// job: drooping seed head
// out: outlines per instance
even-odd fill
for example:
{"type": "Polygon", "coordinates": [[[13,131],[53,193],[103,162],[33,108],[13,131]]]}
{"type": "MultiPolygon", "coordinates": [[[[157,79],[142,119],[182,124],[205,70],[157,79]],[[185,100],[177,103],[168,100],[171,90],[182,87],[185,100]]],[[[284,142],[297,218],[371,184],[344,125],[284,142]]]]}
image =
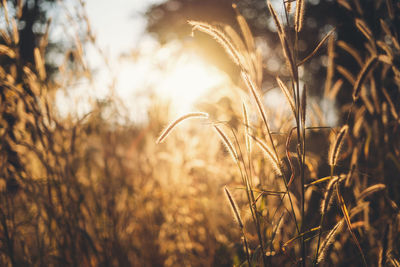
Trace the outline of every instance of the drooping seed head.
{"type": "Polygon", "coordinates": [[[348,125],[344,125],[341,129],[335,140],[331,145],[329,153],[329,165],[333,167],[334,166],[336,166],[340,151],[341,147],[342,147],[343,141],[348,130],[348,125]]]}

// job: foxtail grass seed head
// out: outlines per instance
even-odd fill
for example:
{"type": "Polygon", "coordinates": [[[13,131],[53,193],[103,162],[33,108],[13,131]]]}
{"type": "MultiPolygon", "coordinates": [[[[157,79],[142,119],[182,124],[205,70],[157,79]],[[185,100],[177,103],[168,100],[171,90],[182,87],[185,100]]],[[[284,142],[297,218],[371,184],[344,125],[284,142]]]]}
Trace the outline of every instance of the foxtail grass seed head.
{"type": "Polygon", "coordinates": [[[358,97],[362,86],[364,81],[368,74],[375,66],[378,60],[378,57],[375,55],[368,59],[366,63],[364,65],[357,77],[357,79],[354,84],[353,95],[353,100],[356,101],[358,97]]]}
{"type": "Polygon", "coordinates": [[[158,144],[162,143],[165,139],[178,124],[187,119],[192,118],[203,118],[207,119],[208,118],[208,114],[203,112],[193,112],[184,115],[180,117],[168,125],[162,132],[158,138],[156,142],[158,144]]]}
{"type": "Polygon", "coordinates": [[[223,32],[216,27],[213,26],[207,23],[195,21],[188,21],[189,24],[193,27],[192,31],[197,30],[199,30],[211,36],[219,43],[220,43],[236,65],[243,67],[242,62],[242,56],[233,44],[229,37],[223,32]]]}
{"type": "Polygon", "coordinates": [[[277,76],[276,79],[279,86],[281,90],[285,96],[287,101],[288,102],[290,107],[292,111],[294,116],[296,117],[296,114],[294,100],[292,95],[285,84],[284,84],[282,80],[277,76]]]}
{"type": "Polygon", "coordinates": [[[284,34],[284,30],[282,25],[274,9],[269,1],[268,0],[267,4],[270,12],[272,16],[274,21],[277,28],[278,34],[280,35],[284,34]]]}
{"type": "Polygon", "coordinates": [[[330,50],[332,49],[330,43],[333,43],[334,39],[333,35],[332,35],[335,31],[337,29],[333,28],[335,29],[330,30],[321,40],[310,54],[300,62],[297,64],[298,66],[302,65],[310,59],[317,54],[317,53],[325,43],[328,39],[330,42],[328,42],[328,64],[331,64],[331,61],[333,61],[333,54],[330,50]]]}
{"type": "Polygon", "coordinates": [[[289,43],[287,38],[283,27],[274,9],[268,0],[268,7],[275,23],[281,43],[284,55],[288,66],[293,78],[296,80],[297,78],[297,69],[295,65],[289,43]]]}
{"type": "Polygon", "coordinates": [[[238,155],[233,145],[224,132],[216,125],[214,125],[214,128],[220,137],[227,149],[230,154],[235,162],[239,161],[238,160],[238,155]]]}
{"type": "Polygon", "coordinates": [[[300,32],[303,26],[304,15],[305,9],[305,0],[297,0],[296,3],[295,23],[295,30],[298,32],[300,32]]]}
{"type": "Polygon", "coordinates": [[[326,258],[329,248],[333,243],[335,240],[337,235],[343,230],[344,220],[342,219],[336,224],[328,234],[325,239],[321,246],[320,251],[319,253],[318,251],[318,256],[317,263],[321,263],[326,258]]]}
{"type": "Polygon", "coordinates": [[[289,0],[285,1],[285,3],[286,7],[285,7],[288,13],[290,14],[292,9],[292,0],[289,0]]]}
{"type": "Polygon", "coordinates": [[[255,141],[257,144],[265,154],[267,158],[270,162],[275,172],[280,176],[282,175],[282,172],[281,167],[279,161],[279,159],[276,154],[275,154],[273,149],[268,146],[268,145],[258,138],[254,136],[251,137],[255,140],[255,141]]]}
{"type": "Polygon", "coordinates": [[[340,151],[342,145],[346,134],[347,134],[348,128],[349,128],[348,125],[344,125],[341,129],[339,133],[336,138],[335,142],[332,143],[330,148],[329,155],[329,164],[331,167],[336,166],[340,151]]]}
{"type": "Polygon", "coordinates": [[[241,230],[242,228],[243,230],[243,223],[240,215],[239,210],[236,203],[231,194],[228,188],[225,186],[224,188],[225,194],[228,200],[233,214],[235,219],[237,222],[241,230]]]}
{"type": "Polygon", "coordinates": [[[328,210],[331,203],[334,186],[338,181],[339,180],[339,176],[334,176],[336,177],[332,177],[326,187],[324,196],[323,200],[321,204],[321,214],[325,214],[327,210],[328,210]]]}

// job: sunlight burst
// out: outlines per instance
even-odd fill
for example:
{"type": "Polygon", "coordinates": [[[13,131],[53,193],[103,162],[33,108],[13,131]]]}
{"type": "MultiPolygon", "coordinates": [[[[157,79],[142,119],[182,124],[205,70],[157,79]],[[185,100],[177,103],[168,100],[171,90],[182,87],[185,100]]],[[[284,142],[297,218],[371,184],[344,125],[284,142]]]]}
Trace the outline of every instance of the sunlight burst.
{"type": "Polygon", "coordinates": [[[156,90],[156,92],[161,99],[170,102],[173,113],[181,113],[193,110],[195,103],[199,100],[209,91],[227,83],[228,79],[227,75],[215,67],[209,65],[203,60],[194,54],[185,54],[174,64],[167,69],[164,75],[164,79],[160,83],[156,90]]]}

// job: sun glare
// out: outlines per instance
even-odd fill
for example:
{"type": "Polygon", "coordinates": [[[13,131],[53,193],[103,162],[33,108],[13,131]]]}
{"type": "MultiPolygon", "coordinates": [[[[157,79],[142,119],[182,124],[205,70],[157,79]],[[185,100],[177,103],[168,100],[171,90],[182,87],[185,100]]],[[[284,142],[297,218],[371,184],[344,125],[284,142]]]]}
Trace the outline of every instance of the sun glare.
{"type": "Polygon", "coordinates": [[[190,54],[181,57],[176,63],[169,67],[164,74],[164,78],[157,87],[156,91],[159,97],[162,99],[170,102],[173,113],[182,113],[192,111],[195,103],[203,97],[209,91],[227,83],[228,79],[227,75],[215,67],[208,64],[199,57],[194,54],[190,54]]]}

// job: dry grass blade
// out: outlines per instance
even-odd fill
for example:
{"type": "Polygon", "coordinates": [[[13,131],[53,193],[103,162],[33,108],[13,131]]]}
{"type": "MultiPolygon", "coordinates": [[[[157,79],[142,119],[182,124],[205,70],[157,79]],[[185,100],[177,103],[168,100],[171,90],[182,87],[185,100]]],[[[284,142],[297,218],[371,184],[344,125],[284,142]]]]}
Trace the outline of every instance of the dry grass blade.
{"type": "Polygon", "coordinates": [[[241,60],[241,56],[239,52],[228,37],[221,31],[215,27],[207,23],[195,21],[188,21],[188,22],[192,27],[193,25],[193,31],[195,30],[199,30],[210,35],[211,36],[219,42],[232,59],[234,63],[240,66],[242,66],[241,60]]]}
{"type": "Polygon", "coordinates": [[[371,42],[373,42],[373,37],[372,32],[369,28],[367,24],[362,20],[358,18],[355,19],[355,24],[356,26],[367,39],[371,42]]]}
{"type": "Polygon", "coordinates": [[[19,32],[16,20],[13,17],[12,22],[12,33],[13,39],[15,44],[18,44],[19,42],[19,32]]]}
{"type": "Polygon", "coordinates": [[[391,252],[387,257],[391,264],[395,267],[400,267],[400,261],[395,258],[394,255],[393,256],[391,252]]]}
{"type": "Polygon", "coordinates": [[[340,40],[340,41],[337,42],[337,45],[352,56],[357,62],[361,67],[363,65],[363,61],[358,51],[353,47],[345,42],[340,40]]]}
{"type": "Polygon", "coordinates": [[[357,12],[361,15],[363,15],[363,13],[364,13],[360,3],[359,0],[353,0],[353,2],[356,8],[357,12]]]}
{"type": "Polygon", "coordinates": [[[41,93],[41,89],[37,81],[37,77],[29,67],[25,66],[22,68],[25,75],[24,81],[25,80],[28,82],[30,90],[32,91],[35,96],[39,96],[41,93]]]}
{"type": "Polygon", "coordinates": [[[336,166],[338,158],[342,144],[349,127],[347,126],[349,125],[344,125],[341,129],[335,140],[336,141],[332,143],[329,152],[329,164],[331,167],[336,166]]]}
{"type": "Polygon", "coordinates": [[[234,47],[239,51],[244,54],[247,54],[247,50],[246,46],[237,32],[229,25],[224,25],[224,27],[223,29],[225,33],[227,38],[231,41],[234,47]]]}
{"type": "Polygon", "coordinates": [[[325,43],[328,39],[335,31],[336,30],[335,28],[333,29],[327,33],[314,49],[309,55],[300,62],[296,65],[298,66],[300,66],[302,65],[314,56],[320,49],[325,43]]]}
{"type": "Polygon", "coordinates": [[[295,28],[296,32],[300,32],[303,26],[304,15],[305,11],[305,0],[297,0],[296,3],[295,23],[295,28]]]}
{"type": "Polygon", "coordinates": [[[363,101],[365,106],[370,114],[374,114],[375,112],[374,107],[368,95],[367,90],[365,86],[362,86],[360,92],[360,96],[362,100],[363,101]]]}
{"type": "MultiPolygon", "coordinates": [[[[336,238],[336,237],[343,229],[344,219],[341,219],[332,229],[328,234],[325,239],[321,246],[320,252],[318,255],[317,263],[321,262],[326,258],[328,250],[330,246],[336,238]]],[[[366,203],[357,206],[351,209],[350,214],[350,218],[354,217],[356,215],[365,209],[365,207],[369,205],[366,203]]]]}
{"type": "Polygon", "coordinates": [[[218,126],[214,125],[214,128],[220,137],[227,149],[230,154],[235,162],[239,161],[238,160],[238,155],[233,145],[226,135],[218,126]]]}
{"type": "Polygon", "coordinates": [[[290,70],[292,77],[296,80],[298,79],[298,75],[296,66],[294,62],[292,53],[287,39],[285,35],[282,35],[281,38],[280,38],[286,62],[290,70]]]}
{"type": "Polygon", "coordinates": [[[199,112],[194,112],[183,115],[168,125],[162,132],[158,138],[156,142],[157,144],[162,143],[165,139],[178,124],[187,119],[192,118],[208,118],[208,114],[207,113],[199,112]]]}
{"type": "Polygon", "coordinates": [[[345,68],[343,66],[337,65],[336,68],[339,73],[352,85],[354,85],[356,81],[356,80],[352,73],[351,73],[345,68]]]}
{"type": "Polygon", "coordinates": [[[363,262],[365,266],[369,266],[368,265],[366,261],[365,256],[357,239],[352,228],[350,217],[345,203],[343,198],[341,194],[340,193],[339,186],[340,185],[336,184],[336,191],[338,200],[344,217],[346,223],[348,227],[350,233],[362,257],[363,262]]]}
{"type": "Polygon", "coordinates": [[[283,244],[282,248],[284,251],[286,247],[294,241],[308,234],[316,231],[320,229],[320,227],[316,227],[314,228],[313,228],[294,237],[289,240],[283,244]]]}
{"type": "Polygon", "coordinates": [[[341,88],[342,84],[343,86],[343,81],[342,79],[338,79],[332,87],[333,88],[329,91],[328,96],[329,99],[334,100],[336,98],[337,94],[341,88]]]}
{"type": "Polygon", "coordinates": [[[247,108],[244,102],[243,105],[243,114],[245,126],[246,135],[245,137],[246,143],[246,147],[249,154],[250,154],[251,150],[251,131],[249,121],[247,108]]]}
{"type": "Polygon", "coordinates": [[[321,183],[327,181],[331,180],[333,178],[337,178],[338,176],[328,176],[321,178],[314,181],[306,185],[306,187],[307,187],[321,183]]]}
{"type": "Polygon", "coordinates": [[[378,266],[381,267],[385,266],[387,259],[388,245],[388,241],[389,225],[386,225],[382,242],[380,246],[381,246],[379,253],[378,260],[378,266]]]}
{"type": "Polygon", "coordinates": [[[242,71],[241,73],[242,75],[243,80],[245,81],[246,85],[250,91],[256,102],[257,107],[259,111],[261,117],[263,121],[267,128],[269,128],[268,126],[266,113],[263,105],[261,99],[262,98],[258,95],[256,87],[250,78],[248,74],[242,71]]]}
{"type": "Polygon", "coordinates": [[[380,24],[382,29],[385,33],[387,35],[392,36],[392,33],[389,27],[386,22],[382,19],[380,19],[380,24]]]}
{"type": "Polygon", "coordinates": [[[362,86],[365,79],[369,73],[375,66],[378,60],[378,58],[377,56],[373,56],[367,60],[357,77],[357,79],[354,84],[353,95],[353,100],[356,101],[357,99],[362,86]]]}
{"type": "Polygon", "coordinates": [[[390,109],[391,112],[393,117],[397,120],[399,120],[399,117],[394,104],[389,95],[386,89],[384,88],[382,88],[382,91],[388,103],[389,103],[390,109]]]}
{"type": "Polygon", "coordinates": [[[285,96],[286,99],[289,104],[290,107],[292,111],[294,116],[296,117],[296,113],[295,106],[292,94],[290,92],[287,87],[279,77],[277,75],[276,79],[279,86],[281,90],[285,96]]]}
{"type": "Polygon", "coordinates": [[[22,15],[23,10],[23,6],[24,2],[23,0],[17,0],[17,10],[16,14],[18,19],[20,19],[22,15]]]}
{"type": "MultiPolygon", "coordinates": [[[[393,59],[393,52],[390,46],[386,43],[382,41],[378,40],[377,43],[377,44],[381,49],[385,51],[387,57],[391,58],[389,59],[389,63],[388,64],[390,65],[393,59]]],[[[378,57],[384,56],[386,55],[378,55],[380,56],[378,57]]]]}
{"type": "Polygon", "coordinates": [[[307,88],[305,84],[304,84],[302,92],[301,101],[301,107],[300,105],[301,111],[301,121],[303,129],[305,128],[306,115],[307,103],[307,88]]]}
{"type": "Polygon", "coordinates": [[[225,186],[224,188],[225,194],[228,200],[233,214],[235,219],[237,222],[241,230],[242,228],[243,230],[243,223],[238,209],[237,205],[232,196],[228,188],[225,186]]]}
{"type": "Polygon", "coordinates": [[[7,26],[9,26],[9,15],[7,2],[6,0],[2,0],[2,3],[4,11],[4,17],[6,21],[7,26]]]}
{"type": "Polygon", "coordinates": [[[277,234],[279,233],[282,226],[282,224],[284,220],[283,220],[285,213],[283,212],[278,220],[278,221],[275,226],[271,236],[271,237],[270,241],[272,245],[272,243],[274,240],[277,234]]]}
{"type": "Polygon", "coordinates": [[[381,108],[380,101],[378,93],[376,84],[375,79],[370,79],[370,87],[371,95],[373,100],[374,106],[375,109],[377,114],[380,114],[381,112],[381,108]]]}
{"type": "Polygon", "coordinates": [[[388,12],[390,19],[392,19],[393,20],[395,16],[395,12],[393,6],[393,1],[391,0],[386,0],[386,4],[388,12]]]}
{"type": "Polygon", "coordinates": [[[350,5],[347,1],[348,0],[338,0],[338,4],[342,6],[347,9],[347,10],[352,11],[352,7],[350,5]]]}
{"type": "Polygon", "coordinates": [[[376,184],[369,187],[360,193],[360,194],[357,199],[358,201],[362,200],[372,194],[378,191],[380,191],[386,189],[386,185],[384,184],[376,184]]]}

